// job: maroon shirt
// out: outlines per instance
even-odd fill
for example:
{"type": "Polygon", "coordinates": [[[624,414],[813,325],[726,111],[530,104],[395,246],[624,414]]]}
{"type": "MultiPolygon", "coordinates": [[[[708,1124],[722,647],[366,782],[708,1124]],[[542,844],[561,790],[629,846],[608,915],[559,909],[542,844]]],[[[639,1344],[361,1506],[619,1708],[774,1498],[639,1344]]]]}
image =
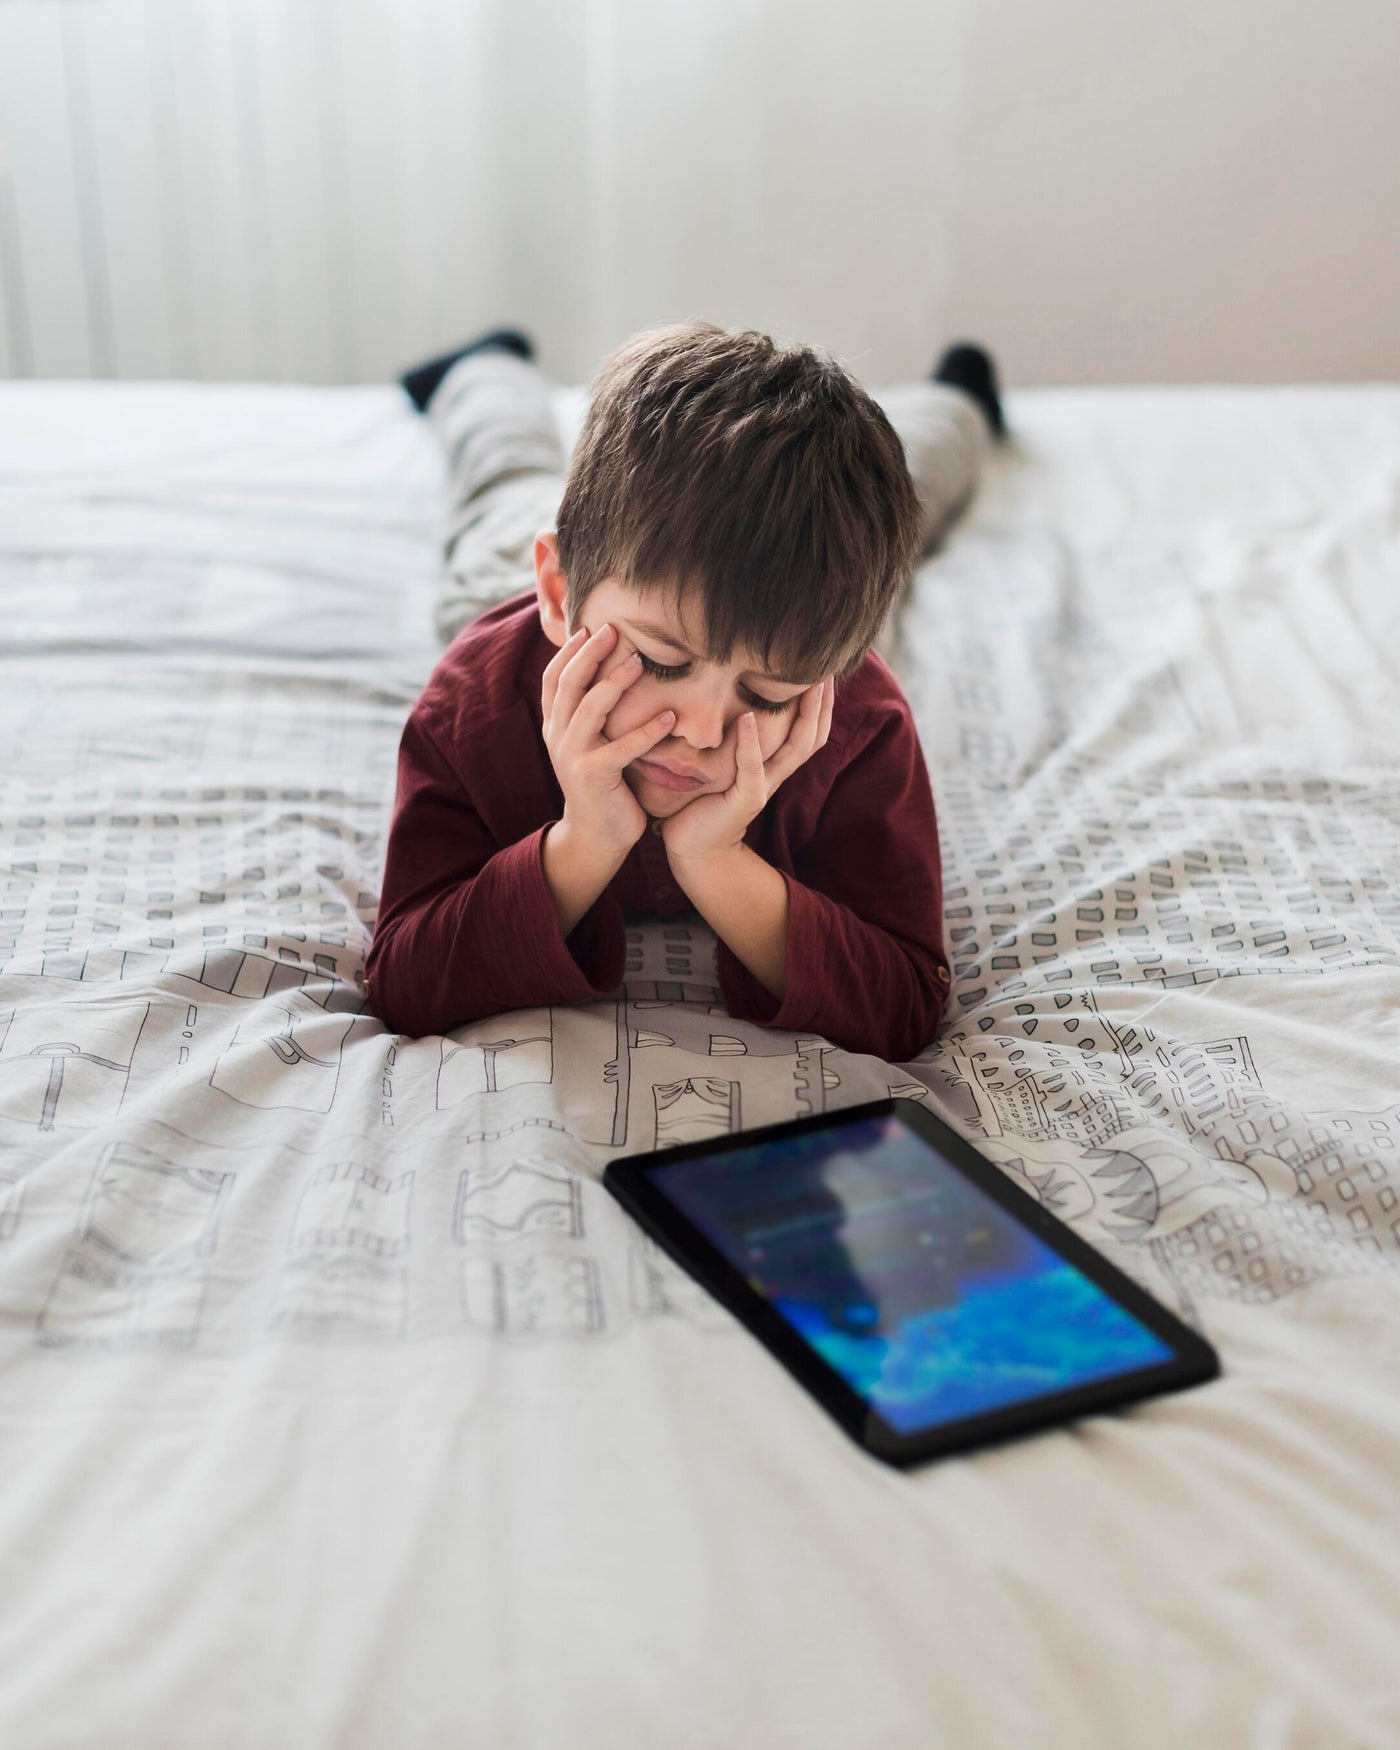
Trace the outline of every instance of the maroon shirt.
{"type": "MultiPolygon", "coordinates": [[[[608,886],[565,939],[543,871],[542,843],[547,826],[563,818],[563,796],[542,736],[542,672],[553,655],[531,589],[489,611],[460,632],[441,658],[403,728],[380,906],[366,968],[369,1000],[390,1031],[419,1036],[513,1009],[597,1000],[617,993],[624,977],[624,924],[647,914],[667,917],[694,909],[672,877],[658,821],[651,821],[608,886]]],[[[745,842],[784,876],[788,893],[784,999],[777,1000],[720,940],[716,957],[722,994],[733,1017],[825,1037],[841,1047],[899,1062],[916,1056],[935,1032],[949,989],[937,832],[930,783],[908,703],[886,663],[872,650],[836,689],[828,742],[783,782],[745,832],[745,842]]]]}

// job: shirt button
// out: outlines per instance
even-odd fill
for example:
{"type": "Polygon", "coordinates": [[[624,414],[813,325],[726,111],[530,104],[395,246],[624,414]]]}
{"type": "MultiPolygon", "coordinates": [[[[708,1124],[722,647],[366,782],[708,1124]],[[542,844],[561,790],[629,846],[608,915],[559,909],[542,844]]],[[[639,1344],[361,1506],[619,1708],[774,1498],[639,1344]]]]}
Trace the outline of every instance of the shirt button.
{"type": "Polygon", "coordinates": [[[651,822],[650,827],[652,834],[659,837],[662,833],[663,823],[661,820],[657,819],[651,822]]]}

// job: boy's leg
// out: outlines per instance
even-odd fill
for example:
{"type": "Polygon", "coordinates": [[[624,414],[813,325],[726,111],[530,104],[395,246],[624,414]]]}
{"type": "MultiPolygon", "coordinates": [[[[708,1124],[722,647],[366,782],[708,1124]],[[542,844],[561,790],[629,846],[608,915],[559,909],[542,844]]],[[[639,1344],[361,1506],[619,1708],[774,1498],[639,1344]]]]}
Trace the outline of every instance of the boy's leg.
{"type": "Polygon", "coordinates": [[[537,366],[507,351],[491,350],[467,355],[449,370],[425,408],[444,446],[449,470],[450,507],[444,548],[448,572],[435,607],[435,623],[441,643],[448,644],[467,623],[534,583],[533,542],[538,533],[553,526],[565,483],[567,460],[554,419],[550,382],[537,366]]]}
{"type": "Polygon", "coordinates": [[[903,442],[910,470],[924,511],[925,553],[938,542],[973,498],[993,442],[992,423],[970,394],[939,382],[927,380],[871,390],[903,442]]]}

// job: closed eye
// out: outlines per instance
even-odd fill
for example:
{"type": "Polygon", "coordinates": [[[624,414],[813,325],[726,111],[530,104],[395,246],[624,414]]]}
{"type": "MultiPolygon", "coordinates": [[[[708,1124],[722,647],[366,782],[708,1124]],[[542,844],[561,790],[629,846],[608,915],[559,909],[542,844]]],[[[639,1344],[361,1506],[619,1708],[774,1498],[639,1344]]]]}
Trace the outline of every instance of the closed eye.
{"type": "MultiPolygon", "coordinates": [[[[638,650],[644,672],[664,680],[674,680],[685,677],[692,666],[688,663],[677,666],[667,666],[657,663],[638,650]]],[[[778,713],[788,710],[794,700],[774,701],[743,690],[744,702],[752,708],[763,712],[778,713]]]]}
{"type": "Polygon", "coordinates": [[[670,667],[657,663],[638,650],[637,653],[641,661],[644,671],[659,678],[670,680],[682,678],[689,670],[689,664],[670,667]]]}

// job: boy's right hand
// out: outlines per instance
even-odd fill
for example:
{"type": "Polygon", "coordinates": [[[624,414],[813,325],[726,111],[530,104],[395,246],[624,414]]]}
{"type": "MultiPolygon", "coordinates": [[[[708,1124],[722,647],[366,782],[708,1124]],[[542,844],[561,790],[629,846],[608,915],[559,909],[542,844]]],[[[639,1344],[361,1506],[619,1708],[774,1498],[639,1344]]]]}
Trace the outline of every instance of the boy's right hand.
{"type": "Polygon", "coordinates": [[[601,679],[594,678],[617,640],[616,630],[608,623],[591,635],[581,627],[556,653],[542,673],[542,704],[544,740],[565,798],[565,824],[584,842],[621,860],[644,832],[648,818],[622,776],[625,767],[651,749],[670,732],[675,714],[667,710],[612,742],[603,737],[603,725],[622,695],[642,671],[636,652],[601,679]]]}

